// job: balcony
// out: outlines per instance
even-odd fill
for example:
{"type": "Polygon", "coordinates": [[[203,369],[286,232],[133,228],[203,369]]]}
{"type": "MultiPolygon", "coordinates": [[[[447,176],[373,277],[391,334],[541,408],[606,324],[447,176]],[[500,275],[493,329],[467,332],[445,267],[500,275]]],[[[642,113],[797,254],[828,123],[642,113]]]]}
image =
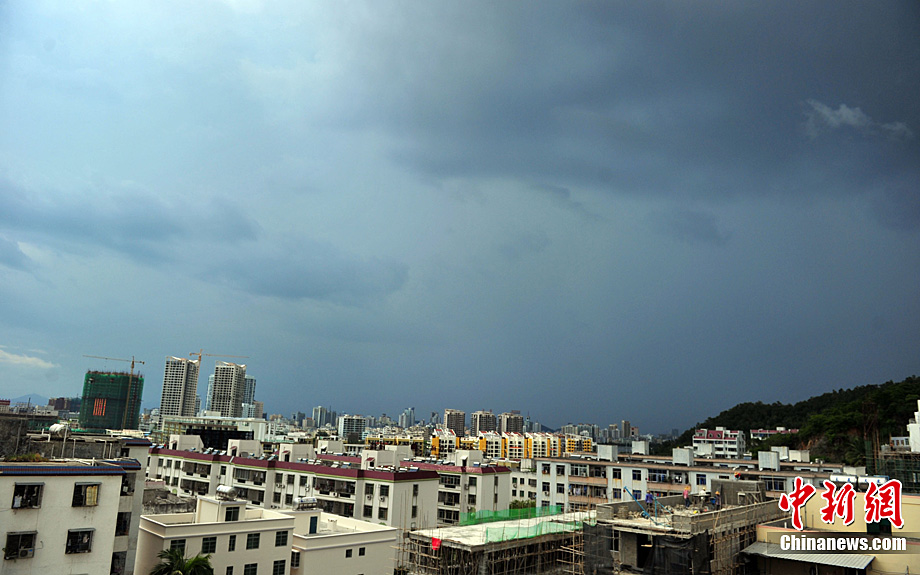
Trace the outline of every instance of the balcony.
{"type": "Polygon", "coordinates": [[[575,476],[573,475],[568,478],[570,484],[577,484],[598,485],[607,486],[607,477],[595,477],[575,476]]]}
{"type": "Polygon", "coordinates": [[[579,503],[595,505],[600,504],[608,503],[608,500],[604,497],[596,497],[580,495],[572,495],[567,498],[570,503],[579,503]]]}

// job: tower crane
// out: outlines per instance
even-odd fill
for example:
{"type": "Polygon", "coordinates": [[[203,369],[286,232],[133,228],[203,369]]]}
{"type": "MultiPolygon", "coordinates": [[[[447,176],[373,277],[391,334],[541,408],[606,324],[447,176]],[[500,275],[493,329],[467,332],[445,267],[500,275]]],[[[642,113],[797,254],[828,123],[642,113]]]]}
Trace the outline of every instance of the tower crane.
{"type": "Polygon", "coordinates": [[[191,357],[198,356],[199,366],[201,365],[202,356],[217,357],[221,357],[244,358],[248,360],[249,356],[225,355],[221,354],[217,354],[203,353],[203,349],[198,352],[192,352],[188,355],[191,357]]]}
{"type": "Polygon", "coordinates": [[[134,355],[131,359],[113,358],[101,356],[89,355],[84,354],[83,357],[93,358],[107,360],[130,362],[129,380],[125,407],[123,411],[122,429],[125,429],[127,421],[128,411],[128,407],[130,403],[133,384],[133,371],[136,363],[145,364],[145,362],[141,360],[136,360],[134,355]]]}

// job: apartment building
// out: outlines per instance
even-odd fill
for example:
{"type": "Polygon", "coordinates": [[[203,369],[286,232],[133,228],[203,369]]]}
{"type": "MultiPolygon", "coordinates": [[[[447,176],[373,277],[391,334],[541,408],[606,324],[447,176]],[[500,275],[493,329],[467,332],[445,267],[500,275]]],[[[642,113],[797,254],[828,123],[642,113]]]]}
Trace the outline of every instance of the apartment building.
{"type": "Polygon", "coordinates": [[[563,435],[543,432],[531,433],[483,433],[476,436],[457,437],[451,430],[439,430],[431,437],[431,454],[436,458],[447,456],[459,449],[463,450],[476,449],[482,451],[489,457],[499,459],[524,459],[534,457],[556,457],[573,452],[592,452],[593,444],[591,438],[578,435],[563,435]]]}
{"type": "Polygon", "coordinates": [[[236,499],[236,490],[223,487],[217,497],[198,497],[196,511],[188,513],[146,515],[141,518],[137,565],[138,573],[148,573],[158,562],[157,553],[167,549],[181,549],[185,555],[209,554],[216,575],[295,575],[306,572],[372,574],[382,575],[393,572],[398,529],[325,513],[313,505],[313,499],[305,500],[294,509],[279,511],[254,507],[245,501],[236,499]]]}
{"type": "Polygon", "coordinates": [[[261,454],[261,443],[253,441],[231,441],[227,450],[188,451],[155,446],[149,453],[148,478],[163,481],[180,495],[216,495],[218,486],[231,486],[236,488],[240,499],[263,508],[292,508],[300,497],[315,497],[319,508],[328,513],[403,528],[435,525],[437,514],[438,473],[434,471],[399,465],[394,456],[384,452],[370,452],[361,457],[318,453],[310,459],[308,451],[291,450],[290,444],[281,447],[276,455],[266,456],[261,454]]]}
{"type": "Polygon", "coordinates": [[[742,458],[746,448],[744,432],[728,430],[723,427],[717,427],[713,430],[705,429],[696,429],[693,438],[693,449],[697,456],[710,456],[714,458],[742,458]]]}
{"type": "Polygon", "coordinates": [[[688,485],[694,494],[713,492],[713,482],[737,479],[764,482],[767,496],[775,498],[792,489],[795,477],[800,476],[808,483],[818,486],[833,474],[865,474],[865,468],[852,468],[839,464],[780,461],[779,452],[761,452],[757,461],[729,459],[694,458],[692,449],[673,449],[672,457],[640,455],[620,456],[614,461],[586,455],[570,457],[534,458],[532,462],[522,462],[522,469],[533,468],[534,472],[516,471],[514,475],[518,480],[515,499],[521,499],[522,481],[527,499],[534,492],[530,483],[537,481],[536,499],[538,506],[558,505],[566,511],[589,509],[600,504],[635,499],[642,500],[647,492],[660,496],[681,494],[688,485]]]}
{"type": "Polygon", "coordinates": [[[117,452],[111,459],[63,459],[39,462],[0,462],[0,541],[3,545],[3,559],[0,570],[5,575],[41,573],[84,573],[88,575],[129,575],[133,572],[144,479],[142,464],[117,452]]]}
{"type": "Polygon", "coordinates": [[[485,463],[479,450],[459,450],[451,460],[437,460],[413,457],[409,446],[390,447],[379,451],[366,450],[359,456],[315,452],[310,445],[281,444],[273,456],[261,456],[261,443],[253,441],[230,441],[226,451],[197,451],[198,444],[177,439],[169,441],[181,449],[152,448],[150,452],[148,478],[165,481],[167,486],[182,495],[215,495],[220,485],[236,487],[240,498],[265,508],[292,508],[300,497],[315,497],[320,508],[329,513],[404,528],[418,528],[458,522],[463,514],[485,509],[497,511],[507,509],[510,501],[510,469],[485,463]],[[182,450],[182,445],[196,451],[182,450]]]}

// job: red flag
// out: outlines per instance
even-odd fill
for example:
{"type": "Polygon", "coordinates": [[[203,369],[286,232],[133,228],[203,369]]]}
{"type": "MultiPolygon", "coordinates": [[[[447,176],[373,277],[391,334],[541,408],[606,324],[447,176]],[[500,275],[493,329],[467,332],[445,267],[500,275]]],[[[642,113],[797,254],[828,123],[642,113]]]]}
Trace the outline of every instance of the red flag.
{"type": "Polygon", "coordinates": [[[441,544],[441,539],[439,538],[432,538],[431,542],[432,550],[436,551],[440,548],[441,544]]]}

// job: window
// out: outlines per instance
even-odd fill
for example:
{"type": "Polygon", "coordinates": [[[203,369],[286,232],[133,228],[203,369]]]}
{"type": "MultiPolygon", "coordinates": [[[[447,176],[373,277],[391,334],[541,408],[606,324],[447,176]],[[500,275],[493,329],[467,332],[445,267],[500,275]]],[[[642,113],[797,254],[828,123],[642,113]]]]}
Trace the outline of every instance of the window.
{"type": "Polygon", "coordinates": [[[469,485],[470,487],[474,487],[477,486],[477,478],[475,477],[470,477],[469,480],[469,485]]]}
{"type": "Polygon", "coordinates": [[[632,477],[633,481],[641,481],[642,477],[642,471],[640,470],[633,470],[632,473],[632,477]]]}
{"type": "Polygon", "coordinates": [[[383,497],[387,497],[389,494],[389,486],[387,485],[381,485],[380,488],[380,496],[383,497]]]}
{"type": "Polygon", "coordinates": [[[785,491],[785,482],[784,478],[770,477],[764,477],[765,489],[768,491],[785,491]]]}
{"type": "Polygon", "coordinates": [[[364,547],[360,547],[359,550],[359,556],[365,556],[366,554],[366,548],[364,547]]]}
{"type": "MultiPolygon", "coordinates": [[[[413,496],[418,496],[419,492],[419,485],[417,484],[413,484],[413,496]]],[[[475,485],[475,483],[471,481],[470,485],[475,485]]]]}
{"type": "Polygon", "coordinates": [[[90,529],[84,530],[69,530],[67,535],[65,551],[66,554],[87,553],[91,551],[94,530],[90,529]]]}
{"type": "Polygon", "coordinates": [[[136,478],[134,473],[128,473],[122,478],[121,491],[122,496],[133,495],[135,490],[135,480],[136,478]]]}
{"type": "Polygon", "coordinates": [[[557,465],[556,468],[556,474],[557,476],[561,475],[565,475],[565,466],[563,465],[557,465]]]}
{"type": "Polygon", "coordinates": [[[226,572],[225,575],[233,575],[233,566],[229,566],[226,568],[226,572]]]}
{"type": "Polygon", "coordinates": [[[550,490],[550,483],[548,482],[542,482],[542,490],[546,493],[548,494],[550,490]]]}
{"type": "Polygon", "coordinates": [[[225,513],[225,521],[239,521],[239,509],[238,505],[233,507],[227,507],[225,513]]]}
{"type": "Polygon", "coordinates": [[[413,505],[411,511],[411,516],[413,519],[417,518],[418,513],[418,509],[417,505],[413,505]]]}
{"type": "Polygon", "coordinates": [[[471,494],[469,495],[468,496],[468,505],[476,505],[476,495],[471,494]]]}
{"type": "Polygon", "coordinates": [[[41,500],[43,484],[16,484],[14,488],[12,507],[14,509],[39,508],[41,504],[41,500]]]}
{"type": "Polygon", "coordinates": [[[184,556],[186,546],[186,539],[175,539],[170,542],[170,550],[177,550],[181,551],[184,556]]]}
{"type": "Polygon", "coordinates": [[[382,507],[378,509],[378,519],[386,520],[387,518],[388,512],[387,508],[382,507]]]}
{"type": "Polygon", "coordinates": [[[212,536],[208,537],[204,537],[202,540],[201,554],[212,554],[216,552],[217,540],[216,536],[212,536]]]}
{"type": "Polygon", "coordinates": [[[364,505],[363,508],[363,516],[366,517],[372,517],[373,513],[373,506],[371,505],[364,505]]]}
{"type": "Polygon", "coordinates": [[[565,485],[563,484],[557,484],[557,493],[560,494],[564,494],[565,492],[565,485]]]}
{"type": "Polygon", "coordinates": [[[258,565],[256,562],[251,564],[246,564],[244,567],[243,575],[257,575],[257,571],[258,565]]]}
{"type": "Polygon", "coordinates": [[[373,496],[374,494],[374,485],[372,484],[366,484],[365,487],[365,494],[368,496],[373,496]]]}
{"type": "Polygon", "coordinates": [[[272,575],[286,575],[286,560],[277,560],[273,562],[272,575]]]}
{"type": "Polygon", "coordinates": [[[613,488],[612,491],[612,498],[618,500],[622,498],[622,496],[621,489],[617,488],[613,488]]]}
{"type": "Polygon", "coordinates": [[[542,464],[541,469],[542,474],[549,474],[550,472],[550,468],[551,468],[550,464],[542,464]]]}
{"type": "Polygon", "coordinates": [[[100,484],[75,484],[73,493],[72,506],[76,507],[89,506],[96,506],[98,503],[98,492],[100,484]]]}
{"type": "Polygon", "coordinates": [[[121,536],[128,535],[129,533],[131,518],[131,512],[119,512],[116,519],[115,536],[121,536]]]}
{"type": "Polygon", "coordinates": [[[696,485],[699,486],[704,486],[707,484],[706,479],[706,475],[704,474],[696,474],[696,485]]]}
{"type": "Polygon", "coordinates": [[[7,533],[6,544],[4,548],[4,559],[15,559],[32,557],[34,553],[34,545],[37,532],[23,532],[19,533],[7,533]]]}
{"type": "Polygon", "coordinates": [[[288,536],[288,531],[277,531],[275,539],[275,547],[283,546],[287,546],[288,536]]]}
{"type": "Polygon", "coordinates": [[[614,479],[621,479],[621,470],[617,468],[613,468],[615,469],[611,469],[611,478],[614,479]]]}
{"type": "Polygon", "coordinates": [[[247,535],[246,550],[253,549],[258,549],[260,541],[260,533],[249,533],[247,535]]]}
{"type": "Polygon", "coordinates": [[[228,552],[230,552],[235,551],[236,543],[236,535],[229,535],[228,552]]]}
{"type": "Polygon", "coordinates": [[[296,551],[292,551],[291,556],[291,567],[294,568],[299,568],[300,566],[300,552],[296,551]]]}
{"type": "Polygon", "coordinates": [[[351,558],[353,554],[353,550],[351,549],[346,549],[345,552],[345,557],[347,558],[351,558]]]}

